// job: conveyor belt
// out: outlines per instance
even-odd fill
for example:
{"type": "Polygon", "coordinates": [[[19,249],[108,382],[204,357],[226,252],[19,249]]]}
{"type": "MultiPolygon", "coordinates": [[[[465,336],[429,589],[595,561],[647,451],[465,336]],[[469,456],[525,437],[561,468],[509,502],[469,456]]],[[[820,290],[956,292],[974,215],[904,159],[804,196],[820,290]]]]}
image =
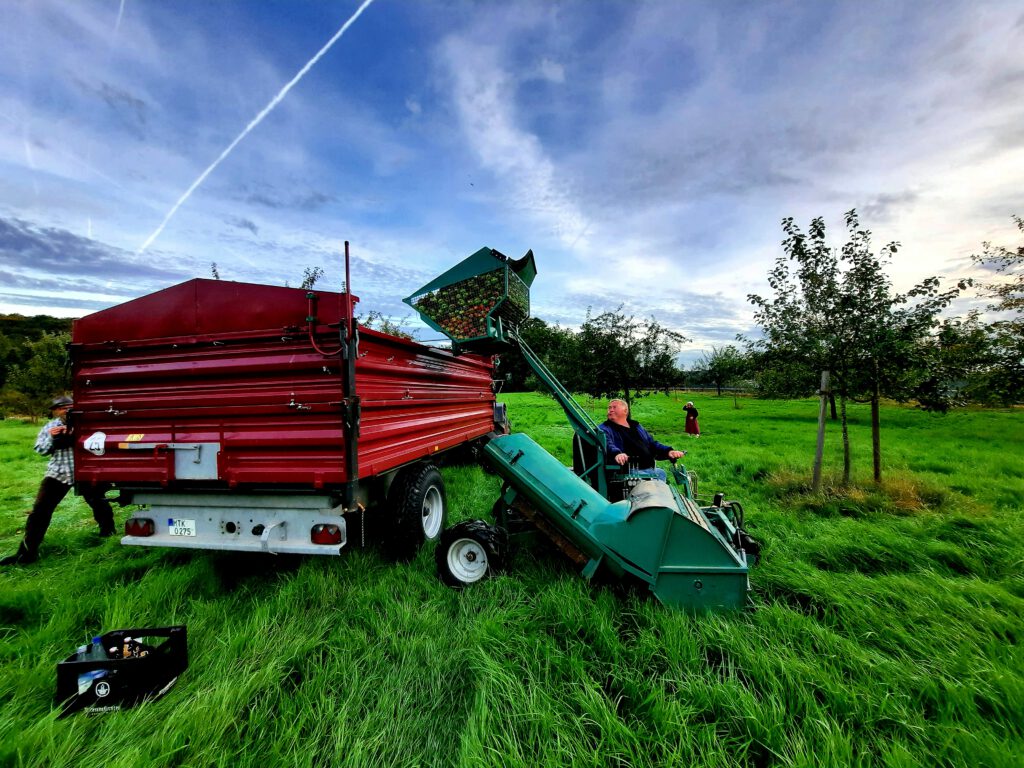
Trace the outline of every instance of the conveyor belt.
{"type": "Polygon", "coordinates": [[[692,499],[685,497],[680,497],[683,503],[685,513],[692,521],[700,526],[705,530],[710,531],[707,522],[698,505],[692,499]]]}

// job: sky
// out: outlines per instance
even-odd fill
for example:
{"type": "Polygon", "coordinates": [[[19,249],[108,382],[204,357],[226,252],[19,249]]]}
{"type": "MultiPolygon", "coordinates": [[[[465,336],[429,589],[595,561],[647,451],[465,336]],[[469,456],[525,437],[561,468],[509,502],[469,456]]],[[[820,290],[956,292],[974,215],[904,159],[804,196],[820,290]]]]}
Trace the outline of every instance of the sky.
{"type": "Polygon", "coordinates": [[[400,300],[484,245],[516,258],[532,248],[539,269],[532,293],[532,315],[573,328],[591,314],[614,310],[651,318],[689,337],[683,361],[755,331],[748,294],[770,295],[766,275],[781,251],[781,220],[792,216],[803,229],[821,215],[836,246],[844,242],[843,213],[855,207],[877,246],[900,242],[889,273],[900,291],[934,273],[951,279],[969,274],[984,241],[1010,244],[1017,232],[1011,215],[1024,215],[1024,5],[1014,2],[816,2],[370,0],[4,0],[0,40],[0,312],[78,317],[199,276],[246,282],[299,286],[308,267],[324,270],[317,288],[341,290],[344,240],[352,244],[352,287],[362,312],[379,311],[434,339],[400,300]]]}

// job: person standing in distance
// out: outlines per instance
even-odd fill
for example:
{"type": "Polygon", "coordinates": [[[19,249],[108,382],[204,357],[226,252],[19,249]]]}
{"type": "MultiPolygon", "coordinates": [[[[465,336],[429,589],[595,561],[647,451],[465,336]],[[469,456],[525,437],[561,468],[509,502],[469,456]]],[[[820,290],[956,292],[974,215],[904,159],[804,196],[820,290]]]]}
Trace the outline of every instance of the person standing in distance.
{"type": "MultiPolygon", "coordinates": [[[[73,446],[74,442],[73,429],[68,423],[67,414],[74,401],[70,397],[62,396],[53,400],[51,407],[51,420],[44,425],[37,436],[34,448],[36,452],[50,458],[32,509],[27,518],[24,538],[15,554],[0,559],[0,565],[30,564],[38,559],[38,551],[50,524],[54,510],[72,487],[74,480],[73,446]]],[[[115,534],[115,527],[112,508],[104,496],[105,488],[89,488],[82,491],[83,497],[92,510],[101,536],[109,536],[115,534]]]]}
{"type": "Polygon", "coordinates": [[[686,413],[685,420],[685,432],[691,436],[699,438],[700,434],[700,430],[698,420],[698,411],[695,407],[692,401],[688,401],[683,409],[686,413]]]}

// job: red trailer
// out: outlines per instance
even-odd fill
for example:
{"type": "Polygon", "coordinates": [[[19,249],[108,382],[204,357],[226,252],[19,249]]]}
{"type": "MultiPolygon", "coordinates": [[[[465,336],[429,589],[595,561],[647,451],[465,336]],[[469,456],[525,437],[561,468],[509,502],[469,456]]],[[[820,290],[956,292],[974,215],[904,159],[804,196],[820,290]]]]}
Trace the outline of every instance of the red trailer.
{"type": "Polygon", "coordinates": [[[507,432],[503,406],[495,402],[492,359],[476,355],[452,353],[357,326],[351,309],[358,299],[350,294],[195,279],[76,320],[71,347],[74,382],[75,484],[111,486],[120,493],[120,503],[142,505],[127,523],[122,544],[281,553],[339,554],[356,530],[365,542],[366,523],[386,532],[384,543],[398,557],[411,557],[423,541],[437,539],[446,521],[446,499],[437,457],[474,443],[492,431],[507,432]]]}

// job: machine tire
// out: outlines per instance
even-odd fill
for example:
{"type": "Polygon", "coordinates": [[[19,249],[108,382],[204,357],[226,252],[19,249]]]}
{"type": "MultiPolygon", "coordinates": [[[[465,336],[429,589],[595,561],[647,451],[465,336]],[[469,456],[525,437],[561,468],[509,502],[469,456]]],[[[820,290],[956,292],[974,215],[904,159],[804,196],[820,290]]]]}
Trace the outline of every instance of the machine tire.
{"type": "Polygon", "coordinates": [[[393,559],[404,562],[413,559],[424,543],[439,540],[447,520],[447,501],[442,477],[437,467],[431,464],[417,464],[402,471],[392,485],[388,500],[391,516],[390,530],[384,533],[383,548],[393,559]]]}
{"type": "Polygon", "coordinates": [[[493,575],[504,567],[506,544],[504,531],[481,520],[473,520],[460,523],[444,531],[435,550],[435,559],[439,577],[444,584],[455,589],[461,589],[493,575]]]}

